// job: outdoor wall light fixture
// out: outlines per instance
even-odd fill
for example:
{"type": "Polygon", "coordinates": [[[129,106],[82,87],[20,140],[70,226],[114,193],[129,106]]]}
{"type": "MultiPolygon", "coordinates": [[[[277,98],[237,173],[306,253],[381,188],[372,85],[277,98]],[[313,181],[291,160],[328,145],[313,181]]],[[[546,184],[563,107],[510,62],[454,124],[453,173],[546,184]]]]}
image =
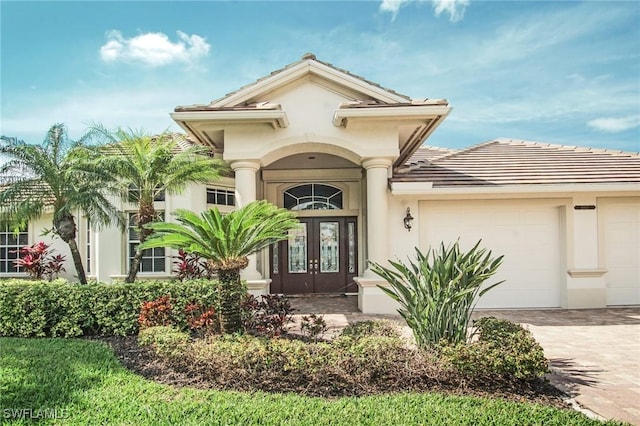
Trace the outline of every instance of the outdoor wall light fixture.
{"type": "Polygon", "coordinates": [[[405,229],[406,229],[409,231],[411,230],[412,226],[412,222],[414,218],[411,216],[410,207],[407,207],[406,212],[406,214],[403,220],[405,229]]]}

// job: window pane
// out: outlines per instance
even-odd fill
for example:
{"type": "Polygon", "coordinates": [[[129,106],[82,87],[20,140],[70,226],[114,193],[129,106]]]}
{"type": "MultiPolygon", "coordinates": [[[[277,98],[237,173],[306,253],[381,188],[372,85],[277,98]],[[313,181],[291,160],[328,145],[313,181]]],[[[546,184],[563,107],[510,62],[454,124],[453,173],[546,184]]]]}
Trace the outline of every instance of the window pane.
{"type": "Polygon", "coordinates": [[[339,222],[320,222],[320,273],[330,273],[339,272],[339,222]]]}
{"type": "Polygon", "coordinates": [[[297,199],[292,196],[289,193],[285,192],[284,195],[284,207],[289,210],[293,209],[297,204],[297,199]]]}
{"type": "Polygon", "coordinates": [[[348,242],[348,273],[356,273],[356,266],[355,249],[356,245],[355,236],[355,223],[351,222],[347,224],[348,242]]]}
{"type": "Polygon", "coordinates": [[[306,196],[311,196],[312,194],[312,186],[309,184],[303,184],[305,185],[301,185],[288,189],[287,192],[293,196],[297,198],[300,198],[306,196]]]}
{"type": "Polygon", "coordinates": [[[141,272],[153,272],[153,260],[149,258],[143,258],[141,262],[140,269],[141,272]]]}
{"type": "Polygon", "coordinates": [[[307,273],[307,223],[301,223],[299,227],[288,232],[288,267],[289,273],[307,273]]]}
{"type": "Polygon", "coordinates": [[[154,261],[154,272],[164,272],[165,268],[165,262],[164,258],[155,258],[154,261]]]}

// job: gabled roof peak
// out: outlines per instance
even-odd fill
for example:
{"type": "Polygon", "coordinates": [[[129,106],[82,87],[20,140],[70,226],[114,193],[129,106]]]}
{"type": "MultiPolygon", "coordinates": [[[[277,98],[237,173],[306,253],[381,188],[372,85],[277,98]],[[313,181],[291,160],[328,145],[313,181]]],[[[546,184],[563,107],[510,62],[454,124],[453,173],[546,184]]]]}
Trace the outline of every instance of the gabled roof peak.
{"type": "Polygon", "coordinates": [[[337,67],[330,63],[318,60],[314,53],[305,53],[300,59],[268,74],[232,92],[228,93],[223,97],[204,105],[182,106],[175,107],[176,112],[197,107],[210,109],[224,107],[234,107],[245,103],[254,101],[260,93],[279,87],[290,81],[308,73],[317,74],[331,80],[338,81],[343,84],[363,93],[368,97],[388,103],[408,103],[413,102],[411,98],[375,83],[341,68],[337,67]]]}

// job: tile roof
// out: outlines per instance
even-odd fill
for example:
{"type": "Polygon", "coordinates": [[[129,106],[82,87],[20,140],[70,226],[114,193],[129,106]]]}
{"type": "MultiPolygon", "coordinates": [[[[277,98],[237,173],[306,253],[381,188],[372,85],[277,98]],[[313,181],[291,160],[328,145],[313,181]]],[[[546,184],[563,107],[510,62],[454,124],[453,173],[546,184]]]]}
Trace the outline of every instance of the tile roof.
{"type": "MultiPolygon", "coordinates": [[[[162,134],[167,137],[167,139],[171,138],[176,145],[172,150],[173,153],[178,153],[197,145],[188,135],[181,133],[173,132],[175,133],[170,133],[162,134]]],[[[111,154],[121,154],[121,150],[117,148],[117,143],[106,143],[108,144],[101,145],[100,148],[104,153],[111,154]]],[[[151,142],[155,143],[159,141],[161,135],[151,135],[151,142]]]]}
{"type": "Polygon", "coordinates": [[[460,150],[439,147],[429,146],[421,146],[414,153],[407,161],[405,164],[408,166],[415,166],[420,164],[418,163],[425,163],[436,159],[459,151],[460,150]]]}
{"type": "Polygon", "coordinates": [[[419,150],[405,163],[405,167],[395,172],[391,182],[432,182],[434,187],[489,186],[551,184],[606,183],[639,183],[640,191],[640,154],[618,151],[575,147],[507,139],[498,139],[458,151],[427,147],[419,150]]]}

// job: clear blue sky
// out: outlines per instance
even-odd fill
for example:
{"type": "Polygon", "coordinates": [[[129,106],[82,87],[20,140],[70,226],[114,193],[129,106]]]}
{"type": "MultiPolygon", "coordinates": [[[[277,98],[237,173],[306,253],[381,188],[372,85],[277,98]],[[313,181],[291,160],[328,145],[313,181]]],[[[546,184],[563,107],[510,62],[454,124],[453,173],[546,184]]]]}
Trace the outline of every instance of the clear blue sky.
{"type": "Polygon", "coordinates": [[[90,122],[100,122],[110,128],[119,126],[157,132],[167,129],[178,130],[168,115],[176,105],[206,103],[299,59],[306,52],[313,52],[318,58],[414,98],[447,98],[455,109],[429,140],[430,145],[460,148],[500,137],[640,152],[640,2],[522,1],[429,0],[244,2],[151,2],[40,2],[0,1],[1,21],[1,100],[0,133],[38,144],[52,123],[67,123],[72,137],[79,137],[90,122]]]}

